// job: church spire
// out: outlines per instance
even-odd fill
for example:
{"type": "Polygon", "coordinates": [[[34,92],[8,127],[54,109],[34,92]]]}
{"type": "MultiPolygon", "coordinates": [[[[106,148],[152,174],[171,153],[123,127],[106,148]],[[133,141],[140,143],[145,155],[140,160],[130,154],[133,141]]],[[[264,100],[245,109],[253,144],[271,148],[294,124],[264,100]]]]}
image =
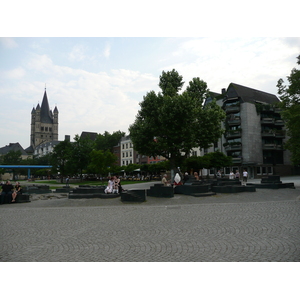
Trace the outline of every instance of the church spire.
{"type": "Polygon", "coordinates": [[[45,90],[42,102],[41,109],[41,122],[46,123],[52,123],[52,119],[50,115],[50,110],[47,96],[46,89],[45,87],[45,90]]]}

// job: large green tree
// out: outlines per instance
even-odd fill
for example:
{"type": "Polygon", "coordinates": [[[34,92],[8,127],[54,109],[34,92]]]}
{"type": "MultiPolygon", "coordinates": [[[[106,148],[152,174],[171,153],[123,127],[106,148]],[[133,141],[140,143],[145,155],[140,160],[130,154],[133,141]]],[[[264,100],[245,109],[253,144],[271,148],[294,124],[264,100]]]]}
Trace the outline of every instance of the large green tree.
{"type": "Polygon", "coordinates": [[[199,78],[194,78],[188,85],[186,89],[183,93],[179,93],[184,83],[181,76],[174,69],[168,73],[163,71],[160,77],[159,86],[162,91],[157,94],[153,91],[148,92],[144,97],[134,123],[129,128],[130,136],[134,146],[135,150],[142,154],[155,157],[160,155],[168,159],[172,170],[180,165],[185,157],[187,157],[193,147],[207,148],[219,138],[223,132],[221,128],[221,122],[225,117],[224,111],[213,101],[209,104],[203,107],[203,102],[209,95],[209,91],[205,82],[199,78]]]}
{"type": "MultiPolygon", "coordinates": [[[[15,150],[10,150],[8,153],[0,157],[0,163],[4,165],[18,165],[22,163],[22,154],[20,150],[14,151],[15,150]]],[[[13,180],[15,180],[16,171],[13,167],[12,171],[13,173],[13,180]]]]}
{"type": "Polygon", "coordinates": [[[61,184],[63,181],[63,177],[67,175],[69,173],[70,169],[70,159],[72,151],[72,145],[70,141],[66,140],[65,140],[56,145],[52,153],[52,158],[51,160],[53,172],[55,173],[59,172],[61,176],[61,184]]]}
{"type": "Polygon", "coordinates": [[[118,131],[114,132],[111,134],[108,132],[106,131],[102,134],[98,134],[96,139],[95,142],[95,149],[104,151],[108,150],[112,152],[113,147],[117,145],[119,142],[121,138],[125,136],[125,132],[118,131]]]}
{"type": "Polygon", "coordinates": [[[80,137],[79,135],[75,135],[74,140],[72,144],[71,157],[70,156],[71,169],[73,174],[78,173],[80,174],[80,178],[82,178],[83,170],[87,170],[89,163],[90,165],[91,158],[90,153],[92,152],[94,145],[93,141],[88,137],[80,137]]]}
{"type": "MultiPolygon", "coordinates": [[[[290,75],[288,77],[287,75],[288,85],[284,85],[284,80],[279,78],[277,85],[279,97],[281,100],[282,116],[286,123],[287,133],[289,137],[285,145],[286,149],[291,150],[291,159],[294,165],[299,165],[300,163],[300,105],[300,69],[293,68],[290,75]]],[[[297,64],[300,64],[300,54],[297,58],[297,64]]]]}
{"type": "Polygon", "coordinates": [[[117,157],[108,150],[105,151],[93,149],[90,154],[90,162],[88,166],[88,169],[91,173],[100,175],[105,176],[111,171],[111,165],[112,167],[115,163],[117,159],[117,157]]]}

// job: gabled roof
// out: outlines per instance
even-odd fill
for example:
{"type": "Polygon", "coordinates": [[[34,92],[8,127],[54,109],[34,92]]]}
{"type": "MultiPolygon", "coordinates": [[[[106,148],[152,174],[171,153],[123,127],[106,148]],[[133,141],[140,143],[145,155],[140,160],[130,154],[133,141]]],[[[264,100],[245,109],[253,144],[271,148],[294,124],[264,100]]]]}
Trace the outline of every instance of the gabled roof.
{"type": "Polygon", "coordinates": [[[275,95],[244,86],[238,84],[232,83],[231,82],[227,89],[227,93],[226,93],[229,98],[240,97],[243,102],[247,102],[251,103],[260,102],[270,104],[274,104],[279,102],[279,99],[275,95]]]}
{"type": "Polygon", "coordinates": [[[31,145],[25,149],[25,152],[28,154],[33,154],[34,150],[33,146],[31,145]]]}
{"type": "Polygon", "coordinates": [[[94,140],[96,139],[98,134],[94,132],[87,132],[83,131],[81,134],[80,138],[88,138],[92,140],[92,141],[96,141],[94,140]]]}
{"type": "Polygon", "coordinates": [[[51,116],[50,111],[49,105],[47,97],[46,90],[45,90],[42,102],[41,109],[41,115],[40,113],[41,118],[41,122],[43,123],[52,124],[53,122],[53,120],[51,116]]]}
{"type": "Polygon", "coordinates": [[[20,150],[21,151],[21,155],[27,155],[27,154],[20,144],[18,142],[16,143],[10,143],[10,144],[5,146],[1,148],[0,149],[0,155],[4,155],[8,153],[10,151],[16,151],[20,150]]]}

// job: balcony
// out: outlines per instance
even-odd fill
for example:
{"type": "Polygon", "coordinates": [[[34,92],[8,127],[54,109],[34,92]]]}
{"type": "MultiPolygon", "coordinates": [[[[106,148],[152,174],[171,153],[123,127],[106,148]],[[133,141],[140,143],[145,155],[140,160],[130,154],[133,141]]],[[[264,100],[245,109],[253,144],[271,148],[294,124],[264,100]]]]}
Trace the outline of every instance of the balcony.
{"type": "Polygon", "coordinates": [[[283,150],[283,145],[271,144],[263,144],[263,150],[283,150]]]}
{"type": "Polygon", "coordinates": [[[240,106],[238,105],[229,105],[231,106],[226,106],[225,109],[225,111],[227,114],[239,112],[240,110],[240,106]]]}
{"type": "Polygon", "coordinates": [[[261,132],[261,136],[264,137],[273,137],[274,135],[274,134],[273,130],[265,130],[261,132]]]}
{"type": "Polygon", "coordinates": [[[232,138],[236,138],[241,137],[241,130],[230,130],[225,133],[225,137],[228,139],[232,138]]]}
{"type": "Polygon", "coordinates": [[[225,142],[224,146],[226,151],[241,151],[242,149],[242,143],[234,143],[226,144],[225,142]]]}
{"type": "Polygon", "coordinates": [[[242,158],[240,157],[232,157],[232,163],[235,164],[241,164],[242,162],[242,158]]]}
{"type": "Polygon", "coordinates": [[[280,119],[276,120],[275,120],[274,124],[276,125],[274,126],[284,126],[284,121],[280,119]]]}
{"type": "Polygon", "coordinates": [[[272,126],[275,122],[275,119],[273,118],[262,118],[261,120],[261,124],[268,125],[272,124],[272,126]]]}
{"type": "Polygon", "coordinates": [[[240,125],[241,123],[241,119],[238,117],[236,117],[232,119],[227,119],[228,126],[229,125],[240,125]]]}
{"type": "Polygon", "coordinates": [[[279,130],[275,132],[275,137],[278,138],[285,138],[285,132],[286,134],[285,130],[279,130]]]}
{"type": "Polygon", "coordinates": [[[284,130],[278,130],[275,129],[271,130],[263,130],[261,134],[263,138],[264,137],[270,137],[281,138],[285,138],[285,135],[286,131],[284,130]]]}

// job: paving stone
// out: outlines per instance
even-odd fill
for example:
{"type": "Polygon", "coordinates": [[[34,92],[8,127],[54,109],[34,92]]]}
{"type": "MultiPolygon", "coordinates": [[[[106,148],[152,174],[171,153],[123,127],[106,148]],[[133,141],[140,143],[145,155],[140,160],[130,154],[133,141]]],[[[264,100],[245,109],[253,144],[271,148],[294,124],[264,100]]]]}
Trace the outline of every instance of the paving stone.
{"type": "Polygon", "coordinates": [[[184,195],[174,195],[173,199],[165,198],[148,197],[146,202],[126,204],[121,202],[120,197],[115,199],[68,199],[65,195],[37,198],[28,203],[9,204],[0,206],[1,227],[0,262],[52,262],[56,261],[109,262],[155,262],[221,262],[248,261],[252,262],[273,261],[300,262],[300,188],[295,189],[272,190],[260,189],[255,192],[245,192],[241,194],[224,194],[200,198],[184,195]]]}

